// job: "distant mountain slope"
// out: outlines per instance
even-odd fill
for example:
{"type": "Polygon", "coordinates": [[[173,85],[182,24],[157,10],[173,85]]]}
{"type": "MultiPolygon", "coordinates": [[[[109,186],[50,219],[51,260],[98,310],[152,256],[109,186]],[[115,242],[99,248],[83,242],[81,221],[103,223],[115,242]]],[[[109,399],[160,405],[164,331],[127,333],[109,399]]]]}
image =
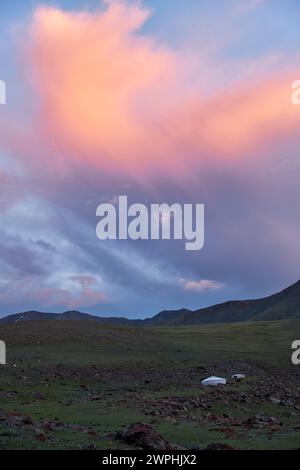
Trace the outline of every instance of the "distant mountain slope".
{"type": "Polygon", "coordinates": [[[57,320],[84,320],[121,325],[158,326],[169,326],[216,323],[228,323],[248,321],[265,321],[300,318],[300,280],[278,293],[272,295],[261,299],[229,301],[224,303],[193,311],[186,309],[174,310],[170,311],[166,310],[159,313],[153,317],[142,320],[131,320],[121,317],[99,317],[76,311],[68,311],[61,314],[53,313],[44,313],[36,311],[31,311],[10,315],[0,319],[0,323],[12,323],[28,321],[57,320]]]}
{"type": "Polygon", "coordinates": [[[148,325],[158,325],[163,326],[195,324],[220,323],[225,323],[247,321],[262,321],[287,319],[300,317],[300,280],[296,283],[280,292],[264,298],[254,300],[232,301],[193,311],[185,310],[186,309],[171,312],[167,311],[162,312],[147,321],[148,325]]]}
{"type": "Polygon", "coordinates": [[[165,310],[159,313],[152,318],[148,318],[142,321],[144,325],[159,325],[163,326],[164,325],[185,324],[185,319],[192,318],[194,311],[187,309],[180,309],[178,310],[165,310]]]}
{"type": "Polygon", "coordinates": [[[79,312],[75,310],[73,311],[67,311],[63,313],[48,313],[36,311],[30,311],[9,315],[5,317],[0,319],[0,323],[12,323],[30,321],[63,320],[82,320],[95,321],[104,323],[125,324],[130,323],[130,320],[120,317],[109,317],[107,318],[94,316],[89,314],[79,312]]]}

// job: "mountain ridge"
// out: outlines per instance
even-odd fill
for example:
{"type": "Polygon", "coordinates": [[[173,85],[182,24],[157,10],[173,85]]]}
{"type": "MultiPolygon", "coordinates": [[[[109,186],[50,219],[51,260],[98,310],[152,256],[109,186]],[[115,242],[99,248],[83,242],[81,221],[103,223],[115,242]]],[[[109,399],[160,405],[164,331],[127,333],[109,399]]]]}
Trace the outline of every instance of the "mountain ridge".
{"type": "Polygon", "coordinates": [[[55,320],[84,321],[94,321],[119,325],[156,326],[177,326],[197,324],[222,323],[231,323],[247,321],[263,321],[280,320],[294,318],[300,318],[300,279],[298,281],[277,293],[264,297],[256,299],[240,300],[231,300],[207,307],[194,310],[183,308],[176,310],[163,310],[154,316],[149,318],[132,320],[124,317],[101,317],[73,310],[68,311],[61,313],[54,313],[42,312],[33,310],[14,314],[8,315],[0,319],[0,323],[14,323],[28,321],[51,321],[55,320]]]}

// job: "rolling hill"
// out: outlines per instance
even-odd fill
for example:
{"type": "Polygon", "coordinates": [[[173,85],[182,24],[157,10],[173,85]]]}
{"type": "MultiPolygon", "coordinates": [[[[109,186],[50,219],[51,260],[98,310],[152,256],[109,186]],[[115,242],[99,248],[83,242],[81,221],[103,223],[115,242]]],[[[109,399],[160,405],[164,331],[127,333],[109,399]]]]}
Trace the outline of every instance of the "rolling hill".
{"type": "Polygon", "coordinates": [[[37,311],[28,311],[14,314],[6,316],[0,319],[0,323],[12,323],[34,321],[49,321],[54,320],[61,321],[65,320],[76,321],[93,321],[105,323],[116,324],[121,325],[130,323],[130,320],[122,317],[99,317],[73,310],[74,311],[68,311],[61,313],[49,313],[37,311]]]}
{"type": "Polygon", "coordinates": [[[0,319],[0,323],[12,323],[28,321],[57,320],[85,320],[120,325],[153,326],[172,326],[217,323],[231,323],[247,321],[267,321],[300,318],[300,281],[299,281],[278,293],[259,299],[230,301],[205,308],[192,311],[187,309],[173,310],[166,310],[159,313],[153,317],[142,320],[132,320],[122,317],[99,317],[76,311],[68,311],[61,314],[55,313],[46,313],[35,311],[24,312],[6,316],[0,319]]]}
{"type": "Polygon", "coordinates": [[[262,321],[279,320],[295,318],[300,318],[300,281],[299,281],[280,292],[264,298],[251,300],[244,300],[230,301],[206,308],[199,309],[194,311],[183,309],[175,311],[164,311],[150,319],[143,321],[149,325],[158,325],[163,326],[197,324],[220,323],[227,323],[247,321],[262,321]]]}

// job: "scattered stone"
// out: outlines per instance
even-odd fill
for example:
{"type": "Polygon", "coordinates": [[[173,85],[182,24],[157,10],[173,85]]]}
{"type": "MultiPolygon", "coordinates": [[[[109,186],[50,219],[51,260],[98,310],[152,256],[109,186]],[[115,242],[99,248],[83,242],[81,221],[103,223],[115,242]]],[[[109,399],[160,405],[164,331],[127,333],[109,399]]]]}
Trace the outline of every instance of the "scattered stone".
{"type": "Polygon", "coordinates": [[[116,435],[117,439],[125,441],[126,443],[135,445],[142,448],[144,450],[172,450],[174,447],[170,444],[157,432],[149,425],[140,423],[130,425],[121,431],[116,435]]]}
{"type": "Polygon", "coordinates": [[[29,416],[27,416],[22,419],[22,423],[26,425],[33,425],[33,422],[31,417],[29,416]]]}
{"type": "Polygon", "coordinates": [[[233,447],[225,443],[214,443],[214,442],[210,444],[203,450],[236,450],[233,447]]]}
{"type": "Polygon", "coordinates": [[[273,397],[270,397],[270,399],[272,403],[272,404],[277,405],[281,404],[281,400],[277,398],[273,397]]]}
{"type": "Polygon", "coordinates": [[[45,398],[44,394],[43,394],[40,392],[35,392],[34,397],[36,398],[34,399],[41,400],[45,400],[45,398]]]}
{"type": "Polygon", "coordinates": [[[45,433],[41,431],[37,431],[36,436],[35,436],[37,440],[41,441],[42,442],[47,440],[47,437],[45,433]]]}

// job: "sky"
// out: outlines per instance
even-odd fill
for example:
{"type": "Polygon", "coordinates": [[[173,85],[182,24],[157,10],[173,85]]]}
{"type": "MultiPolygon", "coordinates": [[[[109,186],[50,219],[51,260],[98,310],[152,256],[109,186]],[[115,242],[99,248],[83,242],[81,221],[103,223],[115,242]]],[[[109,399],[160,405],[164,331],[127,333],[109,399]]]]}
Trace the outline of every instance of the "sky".
{"type": "Polygon", "coordinates": [[[164,0],[127,1],[123,0],[76,0],[36,1],[6,0],[0,2],[0,80],[6,81],[7,103],[0,107],[0,316],[27,310],[58,312],[74,309],[103,316],[147,317],[166,309],[188,308],[194,309],[229,300],[260,297],[284,288],[299,279],[300,254],[299,245],[300,107],[291,103],[291,83],[300,78],[300,5],[298,0],[164,0]],[[120,195],[127,195],[130,203],[205,203],[205,245],[201,251],[186,251],[182,240],[99,240],[96,236],[96,209],[99,204],[114,201],[120,195]]]}

